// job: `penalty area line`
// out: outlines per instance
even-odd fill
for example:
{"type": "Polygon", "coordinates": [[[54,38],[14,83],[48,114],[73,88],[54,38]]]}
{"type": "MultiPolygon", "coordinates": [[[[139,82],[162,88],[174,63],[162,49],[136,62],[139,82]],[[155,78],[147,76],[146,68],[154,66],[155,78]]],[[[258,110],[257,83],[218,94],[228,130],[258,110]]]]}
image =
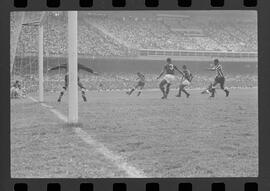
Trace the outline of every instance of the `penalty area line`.
{"type": "MultiPolygon", "coordinates": [[[[124,158],[118,155],[117,155],[111,151],[101,143],[92,138],[90,135],[79,127],[73,127],[74,132],[76,133],[79,138],[80,138],[86,143],[94,148],[100,153],[108,159],[116,166],[120,169],[126,172],[127,175],[132,178],[145,178],[147,177],[144,172],[127,163],[124,158]]],[[[43,103],[41,103],[42,106],[48,109],[53,113],[61,120],[67,123],[68,121],[67,116],[66,116],[57,110],[52,108],[53,107],[43,103]]],[[[29,97],[32,101],[37,102],[39,101],[32,97],[29,97]]]]}

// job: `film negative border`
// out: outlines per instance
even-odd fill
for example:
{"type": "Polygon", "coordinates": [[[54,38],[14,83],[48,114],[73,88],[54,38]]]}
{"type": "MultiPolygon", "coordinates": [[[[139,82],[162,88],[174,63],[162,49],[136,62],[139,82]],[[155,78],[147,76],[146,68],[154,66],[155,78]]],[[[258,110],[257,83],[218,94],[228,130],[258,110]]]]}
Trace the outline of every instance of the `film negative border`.
{"type": "MultiPolygon", "coordinates": [[[[133,2],[135,1],[125,0],[110,0],[106,3],[113,7],[118,8],[116,7],[129,8],[133,8],[128,5],[134,5],[134,4],[147,7],[150,8],[164,8],[164,0],[140,0],[136,3],[133,2]]],[[[243,7],[256,8],[258,3],[257,0],[238,0],[237,4],[232,4],[231,0],[203,0],[204,4],[208,4],[212,7],[225,7],[228,5],[235,5],[239,4],[240,5],[242,4],[243,7]]],[[[103,1],[89,0],[80,0],[72,2],[77,6],[75,7],[80,8],[94,8],[100,4],[104,4],[103,1]]],[[[175,0],[170,2],[174,3],[174,8],[181,7],[187,7],[191,8],[192,4],[197,4],[199,0],[175,0]]],[[[32,1],[28,0],[13,0],[13,6],[16,8],[25,8],[23,9],[30,7],[31,9],[31,7],[36,4],[32,1]]],[[[64,8],[65,4],[65,2],[60,0],[44,0],[43,5],[44,3],[47,8],[64,8]]]]}
{"type": "MultiPolygon", "coordinates": [[[[46,5],[47,3],[47,7],[52,8],[59,8],[61,5],[61,0],[47,0],[46,5]]],[[[14,0],[14,6],[17,8],[26,8],[29,0],[14,0]]],[[[111,0],[112,2],[112,6],[115,7],[125,7],[126,3],[127,0],[111,0]]],[[[93,5],[93,1],[95,0],[79,0],[79,3],[80,7],[92,7],[93,5]]],[[[148,7],[158,7],[159,5],[159,0],[145,0],[145,6],[148,7]]],[[[226,0],[209,0],[212,2],[210,3],[212,7],[223,7],[226,0]]],[[[178,6],[183,7],[190,7],[192,4],[192,0],[177,0],[178,4],[178,6]]],[[[257,5],[257,0],[243,0],[243,5],[247,7],[256,7],[257,5]]]]}
{"type": "Polygon", "coordinates": [[[222,1],[198,0],[161,0],[157,1],[131,0],[112,1],[98,0],[82,0],[78,1],[44,0],[13,0],[15,1],[2,0],[0,5],[1,13],[1,45],[0,49],[2,54],[0,57],[1,63],[0,88],[3,90],[0,102],[6,112],[1,112],[0,146],[1,160],[0,173],[1,177],[0,182],[0,190],[8,191],[61,190],[70,191],[79,190],[96,191],[111,190],[120,191],[151,190],[194,191],[226,190],[235,191],[266,191],[270,190],[270,164],[269,149],[270,141],[269,137],[270,133],[269,128],[270,121],[268,115],[270,102],[269,100],[270,94],[268,85],[270,69],[269,65],[270,61],[270,54],[268,53],[270,49],[269,38],[270,31],[269,22],[270,17],[269,12],[270,4],[268,0],[226,0],[222,1]],[[9,61],[9,27],[9,15],[10,11],[57,10],[66,10],[73,9],[80,10],[114,10],[114,8],[122,10],[148,10],[153,8],[159,10],[165,9],[168,10],[220,10],[226,9],[235,10],[258,10],[259,34],[259,82],[260,86],[259,91],[259,130],[260,134],[259,149],[259,178],[181,178],[157,179],[153,178],[149,179],[43,179],[10,179],[9,164],[10,166],[9,131],[9,120],[4,120],[10,118],[9,113],[9,82],[9,65],[1,65],[9,61]]]}
{"type": "MultiPolygon", "coordinates": [[[[204,185],[203,189],[211,191],[225,191],[229,190],[250,191],[259,191],[258,183],[254,182],[247,182],[240,184],[236,186],[232,184],[228,183],[220,182],[216,182],[210,183],[204,185]]],[[[162,184],[156,182],[142,183],[136,184],[136,188],[139,184],[140,190],[145,191],[158,191],[167,190],[168,188],[166,184],[162,184]]],[[[73,190],[84,191],[89,191],[102,190],[100,184],[87,183],[83,182],[81,183],[77,183],[72,185],[73,190]]],[[[188,191],[199,190],[197,184],[193,184],[188,182],[181,183],[175,184],[170,184],[170,190],[175,191],[188,191]]],[[[39,185],[43,190],[50,191],[63,191],[68,189],[66,183],[57,183],[53,182],[45,184],[43,183],[39,185]]],[[[132,190],[130,191],[136,190],[131,188],[132,184],[124,183],[119,181],[119,182],[112,183],[108,184],[108,190],[117,191],[127,191],[132,190]]],[[[26,183],[15,183],[14,186],[14,191],[25,191],[34,190],[30,187],[32,186],[31,182],[29,185],[26,183]]]]}

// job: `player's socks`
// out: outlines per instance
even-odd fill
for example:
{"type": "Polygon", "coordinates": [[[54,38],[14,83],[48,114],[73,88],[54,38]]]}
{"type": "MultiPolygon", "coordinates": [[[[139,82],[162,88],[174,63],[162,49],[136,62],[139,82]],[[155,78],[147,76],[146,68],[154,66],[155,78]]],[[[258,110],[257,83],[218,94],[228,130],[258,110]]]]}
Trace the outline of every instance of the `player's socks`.
{"type": "Polygon", "coordinates": [[[211,94],[210,98],[211,97],[215,97],[215,89],[214,88],[210,90],[211,94]]]}
{"type": "Polygon", "coordinates": [[[140,90],[137,94],[137,96],[140,96],[141,92],[140,90]]]}
{"type": "Polygon", "coordinates": [[[167,95],[163,86],[162,91],[163,95],[161,99],[166,99],[167,97],[167,95]]]}
{"type": "Polygon", "coordinates": [[[177,97],[181,97],[181,93],[182,89],[180,88],[179,87],[179,91],[177,95],[175,96],[177,97]]]}
{"type": "Polygon", "coordinates": [[[181,90],[186,94],[187,98],[191,95],[184,89],[181,90]]]}
{"type": "Polygon", "coordinates": [[[61,99],[64,94],[65,93],[61,92],[57,101],[60,102],[61,102],[61,99]]]}
{"type": "Polygon", "coordinates": [[[210,85],[209,89],[208,89],[211,94],[210,97],[215,97],[216,90],[215,87],[211,86],[210,85]]]}
{"type": "Polygon", "coordinates": [[[163,99],[167,99],[167,94],[164,92],[162,97],[160,98],[163,99]]]}
{"type": "Polygon", "coordinates": [[[163,97],[162,95],[161,99],[166,99],[167,97],[167,95],[165,91],[163,91],[163,97]]]}
{"type": "Polygon", "coordinates": [[[82,95],[83,101],[86,102],[87,100],[86,96],[84,95],[82,95]]]}
{"type": "Polygon", "coordinates": [[[181,97],[181,91],[183,90],[180,89],[178,95],[177,93],[176,97],[181,97]]]}
{"type": "Polygon", "coordinates": [[[164,87],[162,87],[160,88],[163,94],[163,98],[164,97],[166,93],[165,92],[164,87]]]}
{"type": "Polygon", "coordinates": [[[166,99],[169,93],[170,89],[167,85],[166,91],[166,95],[165,93],[166,97],[166,99]]]}
{"type": "Polygon", "coordinates": [[[229,95],[229,90],[226,89],[224,90],[226,94],[226,97],[230,96],[229,95]]]}
{"type": "Polygon", "coordinates": [[[135,89],[136,88],[132,88],[129,93],[129,95],[131,95],[135,89]]]}

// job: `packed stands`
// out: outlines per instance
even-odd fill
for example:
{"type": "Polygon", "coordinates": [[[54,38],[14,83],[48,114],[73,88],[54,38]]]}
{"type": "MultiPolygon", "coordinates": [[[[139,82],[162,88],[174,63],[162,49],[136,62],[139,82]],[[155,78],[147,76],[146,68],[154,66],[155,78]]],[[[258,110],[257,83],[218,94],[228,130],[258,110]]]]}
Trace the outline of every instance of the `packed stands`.
{"type": "MultiPolygon", "coordinates": [[[[230,20],[222,21],[217,21],[213,19],[199,21],[190,17],[180,22],[171,20],[168,22],[154,17],[148,18],[128,16],[106,15],[83,14],[79,15],[78,28],[78,51],[79,55],[100,57],[137,56],[140,49],[173,50],[212,51],[237,52],[257,52],[257,29],[256,22],[247,20],[243,21],[234,21],[230,20]],[[198,36],[188,34],[189,29],[195,29],[201,32],[198,36]],[[175,28],[185,29],[185,32],[173,30],[173,26],[175,28]]],[[[15,69],[13,79],[17,79],[21,81],[23,86],[27,92],[36,92],[38,88],[37,63],[38,43],[38,26],[24,25],[21,29],[18,41],[16,55],[17,55],[16,62],[20,64],[15,69]],[[18,68],[19,72],[15,72],[18,68]]],[[[48,58],[54,56],[64,58],[67,53],[67,19],[64,14],[56,15],[52,14],[48,14],[44,23],[44,54],[46,61],[43,63],[48,67],[48,58]]],[[[136,83],[136,75],[132,73],[105,73],[98,76],[81,75],[81,79],[88,90],[99,90],[104,91],[128,89],[136,83]]],[[[226,74],[226,85],[229,87],[257,87],[257,74],[226,74]]],[[[59,72],[45,75],[45,91],[60,91],[64,81],[64,73],[59,72]]],[[[198,73],[192,83],[191,88],[205,88],[213,79],[213,75],[209,75],[198,73]]],[[[156,74],[145,73],[146,79],[146,89],[157,88],[158,82],[156,74]]],[[[11,35],[19,30],[14,26],[18,24],[15,17],[11,15],[11,35]]],[[[17,42],[12,39],[11,43],[17,42]]],[[[176,88],[177,83],[173,86],[176,88]]]]}
{"type": "MultiPolygon", "coordinates": [[[[257,51],[257,33],[256,24],[252,21],[225,21],[205,20],[199,23],[197,20],[191,18],[185,19],[180,22],[173,22],[171,21],[167,23],[163,20],[152,18],[122,17],[106,15],[104,16],[96,16],[84,14],[79,17],[78,38],[78,50],[80,55],[105,56],[135,56],[139,49],[181,50],[208,51],[246,52],[252,52],[257,51]],[[201,31],[202,34],[197,36],[172,30],[172,26],[184,29],[195,29],[201,31]]],[[[49,14],[44,23],[44,49],[45,55],[65,55],[67,51],[67,20],[64,14],[59,16],[49,14]]],[[[38,48],[37,42],[38,30],[37,26],[23,26],[19,39],[17,51],[17,55],[33,53],[36,53],[38,48]]],[[[13,30],[15,23],[11,16],[11,30],[13,30]]]]}

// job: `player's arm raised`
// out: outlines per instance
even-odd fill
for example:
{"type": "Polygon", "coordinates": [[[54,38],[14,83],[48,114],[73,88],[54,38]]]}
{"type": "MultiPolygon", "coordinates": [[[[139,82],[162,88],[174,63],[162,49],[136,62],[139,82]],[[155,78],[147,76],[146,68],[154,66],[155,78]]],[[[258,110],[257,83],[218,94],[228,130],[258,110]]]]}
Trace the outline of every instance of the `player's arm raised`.
{"type": "Polygon", "coordinates": [[[165,70],[163,69],[159,76],[156,78],[159,79],[165,72],[165,70]]]}
{"type": "Polygon", "coordinates": [[[192,73],[190,73],[190,80],[189,78],[190,82],[191,82],[194,76],[193,77],[192,73]]]}
{"type": "Polygon", "coordinates": [[[175,70],[177,71],[182,75],[184,75],[184,73],[175,66],[175,70]]]}
{"type": "Polygon", "coordinates": [[[215,65],[214,67],[206,68],[206,70],[215,71],[216,69],[215,65]]]}

